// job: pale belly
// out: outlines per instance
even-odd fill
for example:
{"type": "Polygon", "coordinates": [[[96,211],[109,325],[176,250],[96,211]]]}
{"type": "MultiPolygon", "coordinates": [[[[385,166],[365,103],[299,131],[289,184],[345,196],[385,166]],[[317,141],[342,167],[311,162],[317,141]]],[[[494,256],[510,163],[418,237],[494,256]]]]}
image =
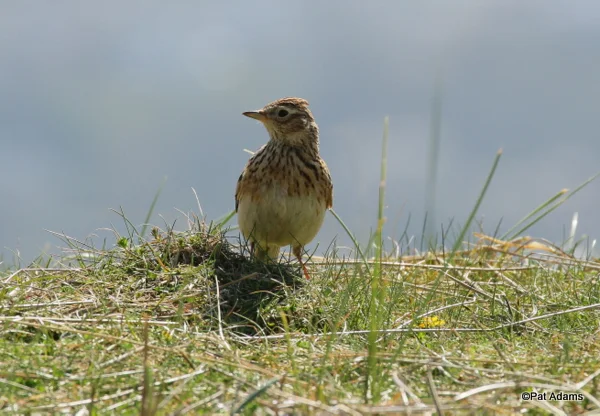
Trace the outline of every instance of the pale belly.
{"type": "Polygon", "coordinates": [[[262,246],[273,245],[281,246],[292,245],[304,245],[312,241],[318,232],[323,222],[326,210],[325,201],[318,201],[316,197],[298,196],[288,196],[286,190],[278,187],[273,187],[263,192],[258,200],[253,201],[248,197],[244,197],[239,201],[238,218],[240,229],[245,238],[256,241],[262,246]]]}

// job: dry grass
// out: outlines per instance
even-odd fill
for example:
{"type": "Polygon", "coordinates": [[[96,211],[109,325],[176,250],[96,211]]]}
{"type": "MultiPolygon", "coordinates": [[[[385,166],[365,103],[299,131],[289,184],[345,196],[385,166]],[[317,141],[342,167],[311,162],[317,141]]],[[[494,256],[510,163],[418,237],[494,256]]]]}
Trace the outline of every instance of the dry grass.
{"type": "Polygon", "coordinates": [[[155,414],[241,413],[246,414],[303,414],[468,413],[521,412],[524,408],[544,413],[581,414],[600,410],[599,384],[600,364],[600,263],[577,260],[544,243],[531,240],[507,242],[482,239],[479,245],[455,256],[451,265],[438,255],[386,259],[380,265],[383,298],[372,298],[371,283],[374,263],[341,258],[333,247],[325,258],[312,262],[313,280],[306,282],[295,264],[265,265],[250,260],[244,249],[229,243],[222,228],[197,221],[193,229],[183,233],[154,231],[150,242],[131,237],[118,240],[115,249],[100,251],[70,240],[71,263],[58,268],[29,268],[6,274],[0,281],[1,304],[0,355],[0,410],[16,413],[60,412],[86,414],[114,413],[155,414]],[[573,400],[522,400],[521,393],[529,391],[581,394],[573,400]],[[369,335],[377,337],[375,360],[369,359],[369,335]],[[373,328],[372,303],[384,300],[378,307],[377,328],[373,328]]]}

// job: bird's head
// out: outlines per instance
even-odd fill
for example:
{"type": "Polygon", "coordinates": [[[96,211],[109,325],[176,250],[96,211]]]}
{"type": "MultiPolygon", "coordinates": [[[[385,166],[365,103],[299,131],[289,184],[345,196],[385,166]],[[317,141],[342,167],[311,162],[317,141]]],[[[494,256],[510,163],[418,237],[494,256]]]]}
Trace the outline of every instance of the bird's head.
{"type": "Polygon", "coordinates": [[[300,146],[304,144],[318,143],[318,128],[313,116],[308,107],[308,102],[300,98],[289,97],[280,99],[270,103],[259,110],[244,112],[243,115],[261,121],[266,128],[272,140],[282,141],[290,145],[300,146]]]}

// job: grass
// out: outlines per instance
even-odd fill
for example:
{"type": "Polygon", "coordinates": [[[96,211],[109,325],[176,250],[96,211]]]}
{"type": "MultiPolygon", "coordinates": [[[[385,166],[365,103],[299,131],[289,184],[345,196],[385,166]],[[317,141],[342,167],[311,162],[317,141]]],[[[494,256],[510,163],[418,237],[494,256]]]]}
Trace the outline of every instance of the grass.
{"type": "Polygon", "coordinates": [[[0,274],[0,411],[19,414],[61,413],[76,414],[338,414],[506,414],[528,412],[532,414],[582,414],[600,411],[600,261],[573,257],[578,244],[571,239],[568,252],[543,240],[524,237],[520,234],[581,189],[560,192],[536,208],[501,238],[477,234],[474,244],[463,243],[500,158],[499,153],[468,221],[458,232],[451,251],[435,250],[416,256],[416,243],[408,238],[386,248],[383,236],[387,132],[384,141],[377,231],[368,245],[361,248],[337,214],[332,212],[357,246],[351,255],[343,255],[333,243],[323,257],[310,259],[311,280],[305,281],[297,264],[285,258],[278,264],[260,264],[251,259],[246,247],[225,227],[231,216],[212,224],[200,217],[188,215],[188,231],[153,228],[148,238],[119,211],[127,227],[127,236],[116,235],[114,248],[102,248],[62,235],[67,248],[63,258],[0,274]],[[546,394],[545,400],[523,400],[522,393],[546,394]]]}
{"type": "Polygon", "coordinates": [[[57,268],[28,268],[3,276],[0,350],[0,409],[15,413],[68,412],[153,414],[217,413],[266,414],[355,414],[447,411],[516,412],[525,408],[573,414],[599,409],[600,328],[600,262],[578,260],[549,246],[542,252],[536,241],[501,242],[483,238],[478,245],[455,254],[452,265],[439,256],[390,258],[383,253],[379,260],[367,262],[381,269],[379,279],[371,279],[363,260],[340,258],[333,247],[323,259],[313,259],[311,280],[306,282],[295,264],[263,265],[254,262],[226,239],[221,228],[197,220],[189,232],[153,231],[150,241],[135,245],[124,243],[92,257],[76,256],[79,262],[57,268]],[[523,402],[522,391],[582,393],[582,400],[523,402]]]}

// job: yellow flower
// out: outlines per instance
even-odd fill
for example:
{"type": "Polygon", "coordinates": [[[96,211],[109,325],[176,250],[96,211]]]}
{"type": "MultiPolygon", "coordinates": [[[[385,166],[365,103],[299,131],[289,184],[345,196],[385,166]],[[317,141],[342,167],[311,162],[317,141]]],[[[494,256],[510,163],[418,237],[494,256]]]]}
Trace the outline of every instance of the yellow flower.
{"type": "Polygon", "coordinates": [[[427,316],[429,317],[424,317],[418,325],[419,328],[424,328],[422,329],[428,328],[443,327],[441,326],[445,325],[445,321],[441,319],[436,316],[427,316]]]}

